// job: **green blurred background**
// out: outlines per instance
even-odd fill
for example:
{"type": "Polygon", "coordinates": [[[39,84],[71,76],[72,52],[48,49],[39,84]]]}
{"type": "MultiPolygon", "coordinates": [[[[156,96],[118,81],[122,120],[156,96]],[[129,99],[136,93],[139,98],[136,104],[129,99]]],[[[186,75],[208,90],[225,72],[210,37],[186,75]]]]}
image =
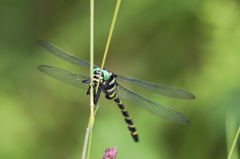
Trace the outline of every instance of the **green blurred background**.
{"type": "MultiPolygon", "coordinates": [[[[130,135],[118,106],[112,101],[106,100],[103,95],[98,103],[100,106],[96,115],[91,152],[91,158],[102,158],[105,149],[117,146],[118,158],[155,159],[159,158],[170,159],[213,159],[226,158],[239,124],[240,120],[238,116],[240,99],[240,43],[240,5],[238,0],[170,0],[127,0],[123,0],[119,12],[106,63],[105,68],[117,74],[128,76],[158,84],[166,85],[183,89],[193,93],[197,98],[192,101],[168,98],[131,85],[124,85],[157,102],[165,105],[184,114],[191,121],[191,125],[184,125],[160,118],[128,102],[124,102],[139,132],[140,143],[135,143],[130,135]]],[[[37,66],[43,64],[50,65],[78,73],[89,74],[89,70],[73,65],[61,60],[47,52],[37,44],[37,40],[45,40],[76,56],[89,61],[90,38],[89,1],[77,0],[32,0],[11,1],[3,0],[0,5],[0,53],[1,57],[0,68],[1,83],[0,92],[0,159],[81,159],[84,138],[89,117],[89,96],[86,96],[86,91],[66,84],[46,76],[37,70],[37,66]]],[[[105,47],[116,2],[108,0],[95,1],[95,64],[100,66],[105,47]]],[[[237,158],[236,152],[232,158],[237,158]]]]}

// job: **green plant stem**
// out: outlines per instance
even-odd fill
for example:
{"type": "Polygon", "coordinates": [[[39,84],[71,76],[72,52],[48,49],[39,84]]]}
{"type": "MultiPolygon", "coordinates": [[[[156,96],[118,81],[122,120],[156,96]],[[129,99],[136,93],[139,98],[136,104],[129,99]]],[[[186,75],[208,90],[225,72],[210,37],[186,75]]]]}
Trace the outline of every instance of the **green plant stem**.
{"type": "Polygon", "coordinates": [[[94,57],[94,0],[90,0],[91,4],[90,2],[90,78],[91,94],[90,100],[91,108],[91,117],[95,118],[94,117],[94,110],[93,93],[93,73],[94,57]]]}
{"type": "Polygon", "coordinates": [[[90,157],[91,144],[92,138],[92,133],[94,121],[94,111],[93,92],[94,94],[93,87],[93,73],[94,57],[94,0],[89,0],[91,1],[90,4],[90,36],[90,78],[91,94],[90,101],[91,109],[90,122],[88,129],[89,127],[90,133],[88,147],[87,159],[91,158],[90,157]]]}
{"type": "MultiPolygon", "coordinates": [[[[92,140],[92,134],[93,126],[94,125],[90,126],[90,131],[89,140],[88,147],[87,158],[85,159],[89,159],[90,157],[90,148],[92,140]]],[[[93,124],[93,123],[92,122],[92,124],[93,124]]]]}
{"type": "MultiPolygon", "coordinates": [[[[100,79],[100,78],[102,74],[102,70],[104,66],[107,54],[111,39],[115,24],[119,9],[121,2],[121,0],[117,0],[117,4],[116,5],[114,14],[110,30],[107,43],[106,46],[103,59],[101,67],[100,75],[99,78],[100,79]]],[[[96,93],[97,93],[99,85],[100,80],[99,81],[98,79],[98,83],[96,89],[96,93]]]]}
{"type": "Polygon", "coordinates": [[[92,138],[92,134],[94,119],[94,110],[93,93],[93,75],[94,51],[94,0],[90,0],[90,84],[91,88],[90,101],[90,112],[91,112],[88,125],[87,131],[85,137],[84,146],[83,148],[82,159],[85,159],[86,151],[88,148],[87,159],[91,158],[90,157],[91,144],[92,138]],[[89,137],[89,133],[90,131],[90,135],[89,137]]]}
{"type": "Polygon", "coordinates": [[[238,129],[238,130],[233,143],[231,149],[229,153],[228,159],[230,159],[235,146],[237,140],[240,132],[240,125],[238,129]]]}

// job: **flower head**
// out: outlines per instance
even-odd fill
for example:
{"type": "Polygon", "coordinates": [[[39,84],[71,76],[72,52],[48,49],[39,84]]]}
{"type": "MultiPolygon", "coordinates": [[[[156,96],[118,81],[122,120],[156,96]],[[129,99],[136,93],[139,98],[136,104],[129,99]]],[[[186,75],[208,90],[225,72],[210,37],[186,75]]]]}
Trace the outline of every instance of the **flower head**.
{"type": "Polygon", "coordinates": [[[109,147],[106,151],[105,149],[105,155],[103,155],[103,159],[116,159],[116,156],[118,152],[116,152],[117,146],[116,147],[116,148],[109,149],[109,147]]]}

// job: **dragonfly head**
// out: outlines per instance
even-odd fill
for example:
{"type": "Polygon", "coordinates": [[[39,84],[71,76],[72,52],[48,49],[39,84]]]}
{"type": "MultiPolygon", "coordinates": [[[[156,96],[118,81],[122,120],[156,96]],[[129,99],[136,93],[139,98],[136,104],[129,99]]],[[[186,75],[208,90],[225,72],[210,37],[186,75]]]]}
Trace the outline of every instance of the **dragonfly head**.
{"type": "MultiPolygon", "coordinates": [[[[102,76],[101,80],[103,78],[104,81],[107,81],[110,77],[110,76],[109,72],[103,69],[102,72],[101,78],[102,76]]],[[[100,68],[96,68],[93,70],[93,74],[97,76],[98,77],[99,77],[101,69],[100,68]]]]}

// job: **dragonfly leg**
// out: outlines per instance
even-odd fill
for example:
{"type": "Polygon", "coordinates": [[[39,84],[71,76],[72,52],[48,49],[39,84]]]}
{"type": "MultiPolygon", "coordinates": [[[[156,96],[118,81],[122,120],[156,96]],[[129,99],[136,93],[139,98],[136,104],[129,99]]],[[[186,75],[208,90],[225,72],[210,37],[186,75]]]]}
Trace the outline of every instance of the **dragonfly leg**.
{"type": "Polygon", "coordinates": [[[99,99],[101,92],[101,91],[105,92],[103,88],[100,86],[99,85],[98,90],[96,94],[96,86],[94,86],[94,104],[96,105],[99,99]]]}
{"type": "MultiPolygon", "coordinates": [[[[103,89],[100,85],[97,93],[96,92],[96,87],[97,86],[93,85],[94,97],[94,104],[96,105],[99,99],[101,92],[102,90],[103,92],[103,89]]],[[[88,96],[91,92],[91,86],[89,86],[87,93],[88,96]]]]}
{"type": "Polygon", "coordinates": [[[90,83],[90,79],[82,81],[82,83],[90,83]]]}
{"type": "Polygon", "coordinates": [[[90,92],[91,87],[89,86],[87,93],[87,95],[89,95],[91,91],[90,92]]]}

